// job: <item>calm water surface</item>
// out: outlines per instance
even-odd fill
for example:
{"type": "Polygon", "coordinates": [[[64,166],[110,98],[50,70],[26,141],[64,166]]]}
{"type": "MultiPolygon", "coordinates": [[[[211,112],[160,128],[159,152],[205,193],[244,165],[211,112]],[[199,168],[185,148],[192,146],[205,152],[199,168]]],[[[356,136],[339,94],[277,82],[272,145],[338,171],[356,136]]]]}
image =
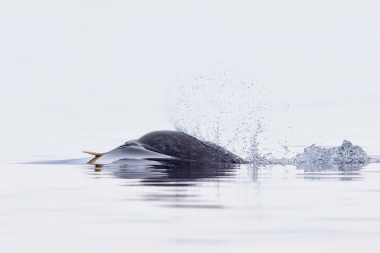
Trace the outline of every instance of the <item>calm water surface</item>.
{"type": "Polygon", "coordinates": [[[0,252],[149,252],[153,251],[188,252],[212,250],[212,252],[254,252],[380,252],[380,164],[371,164],[359,170],[345,171],[334,170],[304,171],[292,166],[277,166],[258,169],[246,166],[223,168],[204,168],[197,170],[193,168],[177,171],[173,168],[135,165],[118,165],[97,169],[89,165],[33,164],[19,164],[3,162],[0,166],[0,252]]]}

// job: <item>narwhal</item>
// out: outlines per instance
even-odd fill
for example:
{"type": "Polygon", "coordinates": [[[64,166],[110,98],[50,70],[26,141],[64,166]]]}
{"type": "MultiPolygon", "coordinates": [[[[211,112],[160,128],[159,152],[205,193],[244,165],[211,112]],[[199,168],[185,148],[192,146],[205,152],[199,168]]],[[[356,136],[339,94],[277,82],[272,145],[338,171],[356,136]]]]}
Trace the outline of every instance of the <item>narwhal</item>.
{"type": "Polygon", "coordinates": [[[176,160],[190,162],[222,163],[235,164],[243,164],[247,163],[245,160],[228,150],[216,144],[199,140],[194,137],[179,131],[172,131],[167,130],[163,131],[155,131],[144,135],[138,139],[129,141],[122,145],[106,153],[102,153],[87,151],[82,152],[96,156],[88,163],[101,165],[108,164],[118,160],[127,159],[138,159],[162,161],[169,160],[176,160]]]}

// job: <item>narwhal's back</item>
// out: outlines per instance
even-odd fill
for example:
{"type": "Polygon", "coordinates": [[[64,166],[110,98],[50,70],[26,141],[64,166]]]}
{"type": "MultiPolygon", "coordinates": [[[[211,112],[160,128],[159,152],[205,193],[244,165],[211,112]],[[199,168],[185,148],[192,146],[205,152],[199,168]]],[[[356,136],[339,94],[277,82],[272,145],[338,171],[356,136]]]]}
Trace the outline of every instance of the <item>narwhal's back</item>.
{"type": "Polygon", "coordinates": [[[244,159],[241,158],[231,152],[220,146],[212,143],[201,142],[201,141],[191,136],[181,132],[175,131],[157,131],[146,134],[136,141],[147,149],[184,160],[187,160],[209,162],[235,163],[238,164],[245,163],[244,159]]]}

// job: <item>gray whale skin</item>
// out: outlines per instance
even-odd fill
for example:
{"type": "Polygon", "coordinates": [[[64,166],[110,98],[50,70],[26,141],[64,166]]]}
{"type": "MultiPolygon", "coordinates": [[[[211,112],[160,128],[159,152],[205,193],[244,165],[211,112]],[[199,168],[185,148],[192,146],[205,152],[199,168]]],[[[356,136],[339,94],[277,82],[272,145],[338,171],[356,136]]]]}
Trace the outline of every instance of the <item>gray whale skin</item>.
{"type": "Polygon", "coordinates": [[[178,131],[155,131],[147,134],[136,140],[129,141],[111,151],[105,153],[101,153],[86,151],[82,152],[96,156],[88,163],[102,165],[111,163],[118,160],[128,159],[163,160],[174,160],[194,162],[220,163],[239,164],[243,164],[247,163],[245,160],[222,147],[214,143],[201,141],[194,137],[178,131]]]}

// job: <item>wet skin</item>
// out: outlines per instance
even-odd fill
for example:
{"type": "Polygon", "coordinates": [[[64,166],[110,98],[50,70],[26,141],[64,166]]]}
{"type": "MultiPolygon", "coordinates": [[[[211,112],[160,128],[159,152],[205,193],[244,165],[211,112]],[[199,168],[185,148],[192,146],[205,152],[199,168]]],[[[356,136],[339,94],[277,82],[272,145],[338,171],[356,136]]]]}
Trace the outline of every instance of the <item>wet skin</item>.
{"type": "Polygon", "coordinates": [[[245,160],[236,155],[224,148],[214,143],[201,141],[194,137],[178,131],[156,131],[147,134],[136,140],[129,141],[115,149],[105,153],[85,152],[95,155],[95,158],[90,161],[91,164],[108,164],[114,161],[122,159],[138,159],[161,160],[175,160],[199,162],[216,163],[243,164],[247,163],[245,160]]]}

